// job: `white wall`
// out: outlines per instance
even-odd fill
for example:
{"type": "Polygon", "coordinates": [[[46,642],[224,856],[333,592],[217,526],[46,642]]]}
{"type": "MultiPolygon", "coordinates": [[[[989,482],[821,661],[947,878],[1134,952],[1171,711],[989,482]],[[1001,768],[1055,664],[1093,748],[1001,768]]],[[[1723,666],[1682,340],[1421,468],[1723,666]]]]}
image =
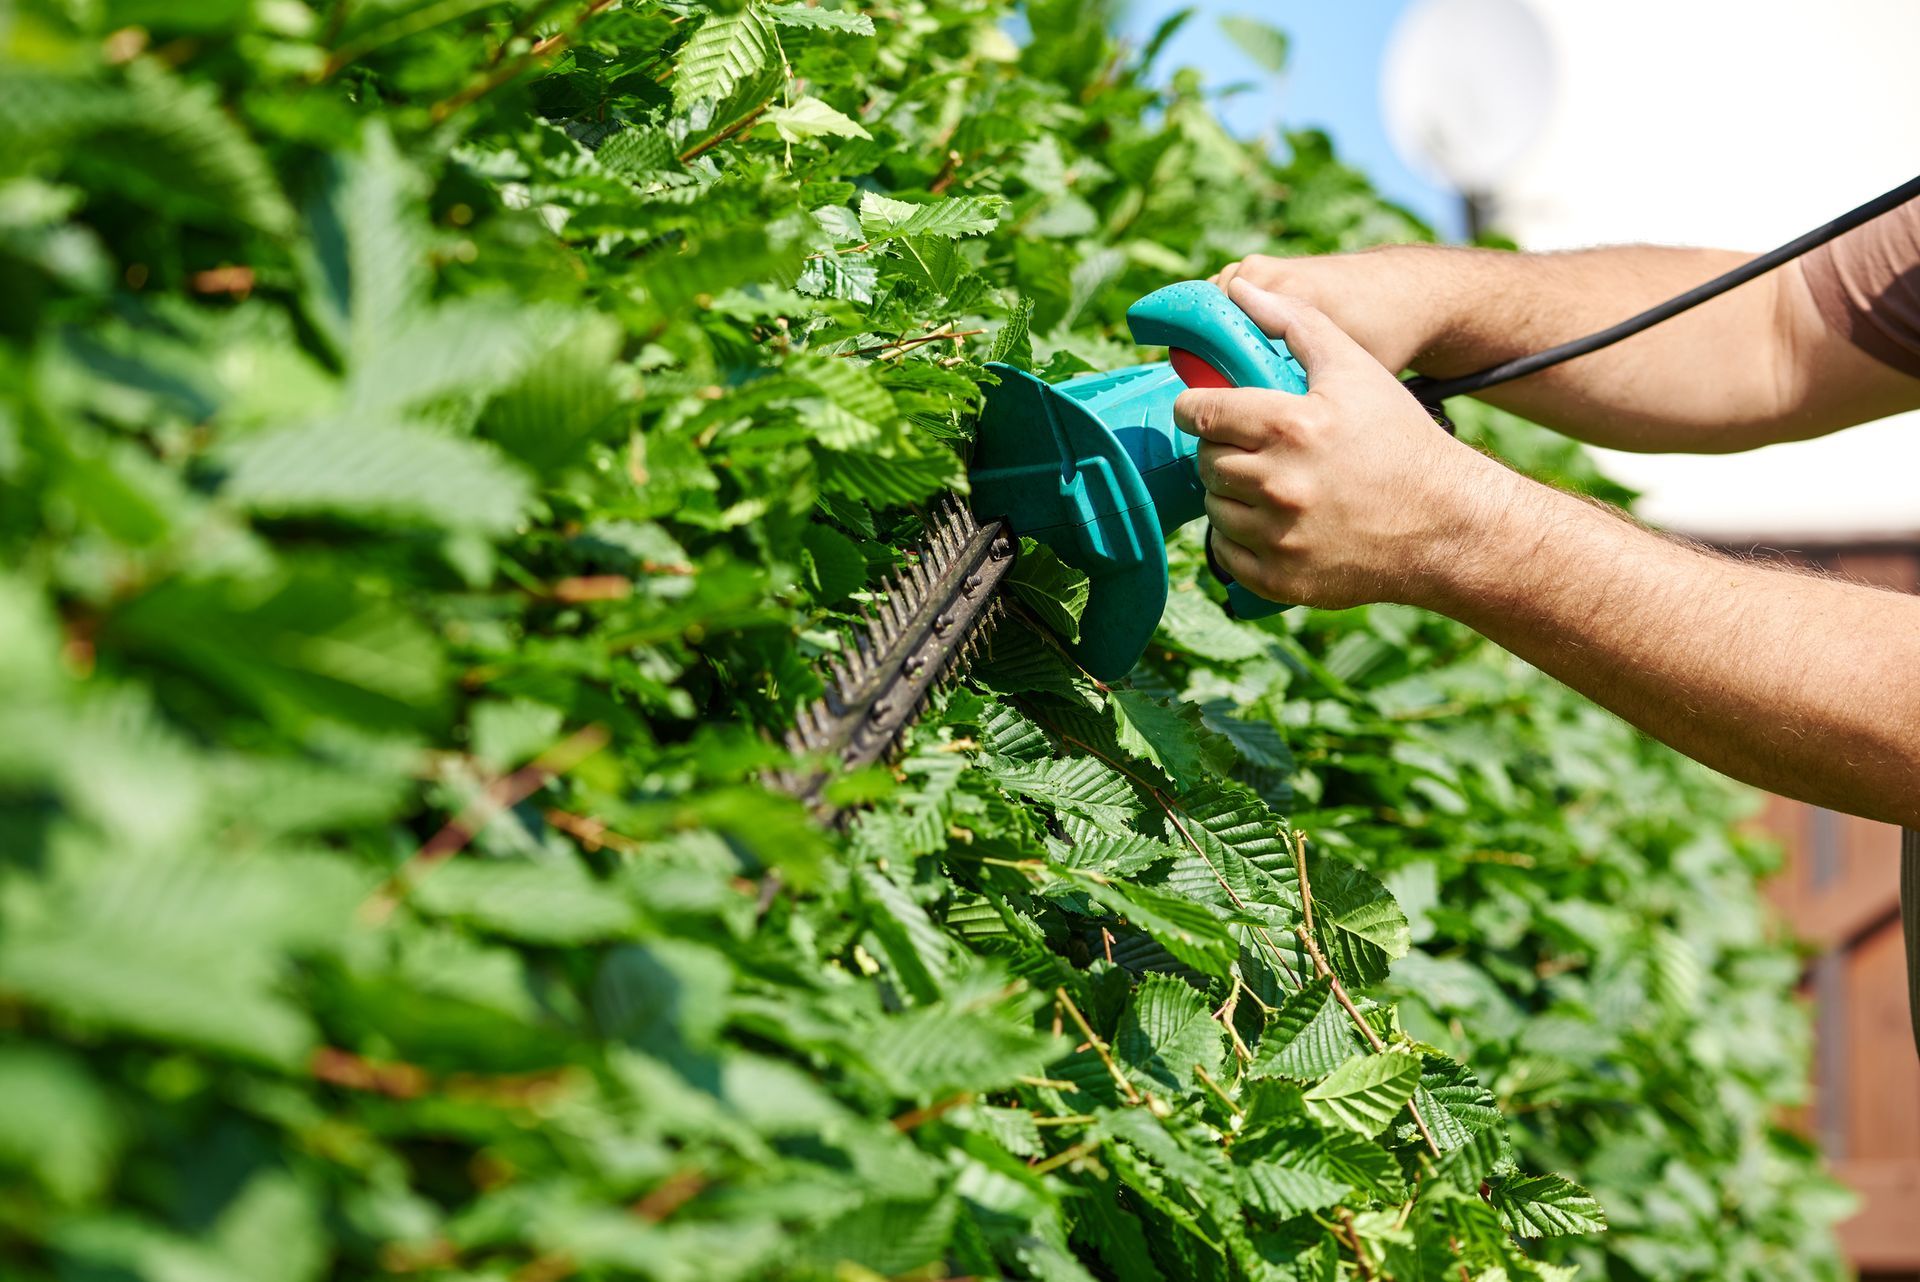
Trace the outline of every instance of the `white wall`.
{"type": "MultiPolygon", "coordinates": [[[[1579,0],[1529,0],[1553,33],[1558,95],[1546,136],[1500,193],[1497,222],[1527,248],[1552,249],[1626,241],[1705,245],[1759,251],[1783,242],[1920,172],[1920,0],[1579,0]]],[[[1644,515],[1678,529],[1708,534],[1920,533],[1920,415],[1906,415],[1823,439],[1726,457],[1602,454],[1610,472],[1647,492],[1644,515]]]]}

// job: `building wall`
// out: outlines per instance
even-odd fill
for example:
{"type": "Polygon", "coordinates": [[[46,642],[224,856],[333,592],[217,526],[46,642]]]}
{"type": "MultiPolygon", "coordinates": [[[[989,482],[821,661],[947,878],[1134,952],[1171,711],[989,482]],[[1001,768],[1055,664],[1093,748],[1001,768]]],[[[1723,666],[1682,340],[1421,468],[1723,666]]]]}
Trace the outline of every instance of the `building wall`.
{"type": "MultiPolygon", "coordinates": [[[[1815,1102],[1802,1122],[1863,1202],[1861,1212],[1841,1228],[1843,1245],[1854,1266],[1875,1282],[1920,1282],[1920,1062],[1911,1028],[1898,896],[1898,829],[1776,797],[1770,798],[1761,822],[1784,843],[1787,865],[1768,887],[1769,896],[1793,932],[1818,950],[1805,973],[1803,990],[1812,1003],[1816,1022],[1815,1102]]],[[[1803,543],[1785,556],[1879,586],[1920,592],[1920,536],[1906,540],[1803,543]]]]}

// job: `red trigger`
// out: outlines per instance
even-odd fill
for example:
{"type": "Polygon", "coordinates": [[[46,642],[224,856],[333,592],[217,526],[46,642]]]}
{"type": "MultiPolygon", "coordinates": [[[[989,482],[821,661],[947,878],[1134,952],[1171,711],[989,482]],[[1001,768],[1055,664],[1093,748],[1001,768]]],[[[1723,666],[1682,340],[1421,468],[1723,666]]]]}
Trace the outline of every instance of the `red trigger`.
{"type": "Polygon", "coordinates": [[[1170,364],[1178,377],[1190,388],[1229,388],[1235,386],[1225,375],[1201,358],[1188,351],[1176,347],[1169,349],[1170,364]]]}

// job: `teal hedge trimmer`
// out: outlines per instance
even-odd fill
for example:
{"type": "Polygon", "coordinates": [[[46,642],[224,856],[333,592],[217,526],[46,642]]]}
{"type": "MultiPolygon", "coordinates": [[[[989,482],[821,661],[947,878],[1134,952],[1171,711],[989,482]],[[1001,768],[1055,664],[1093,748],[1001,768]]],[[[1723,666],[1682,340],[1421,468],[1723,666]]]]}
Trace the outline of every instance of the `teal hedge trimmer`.
{"type": "MultiPolygon", "coordinates": [[[[1158,626],[1168,595],[1167,537],[1205,514],[1195,439],[1173,426],[1172,402],[1188,386],[1261,387],[1301,394],[1308,390],[1304,372],[1282,342],[1268,338],[1217,287],[1189,280],[1156,290],[1129,307],[1126,320],[1136,342],[1169,348],[1170,360],[1050,383],[1005,364],[989,365],[999,381],[988,388],[970,465],[970,508],[949,497],[927,520],[927,543],[877,599],[853,650],[833,666],[826,695],[802,711],[788,740],[793,750],[856,768],[886,758],[915,719],[932,689],[967,658],[999,610],[998,590],[1015,558],[1018,535],[1036,540],[1089,578],[1090,591],[1077,640],[1059,643],[1092,677],[1115,681],[1133,668],[1158,626]]],[[[1608,346],[1742,284],[1920,194],[1918,177],[1794,241],[1606,330],[1451,380],[1409,379],[1404,386],[1445,426],[1439,406],[1448,397],[1483,390],[1608,346]]],[[[1211,556],[1208,565],[1226,587],[1228,609],[1238,618],[1259,618],[1287,609],[1231,581],[1211,556]]],[[[785,776],[786,785],[820,809],[824,771],[785,776]]]]}

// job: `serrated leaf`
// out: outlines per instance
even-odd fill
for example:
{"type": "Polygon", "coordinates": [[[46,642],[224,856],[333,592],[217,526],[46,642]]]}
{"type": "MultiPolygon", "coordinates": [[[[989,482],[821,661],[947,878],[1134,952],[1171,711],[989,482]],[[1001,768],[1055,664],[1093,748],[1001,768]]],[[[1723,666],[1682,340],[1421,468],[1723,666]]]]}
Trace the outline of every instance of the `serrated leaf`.
{"type": "Polygon", "coordinates": [[[1223,1051],[1223,1028],[1213,1017],[1204,996],[1178,977],[1150,973],[1142,978],[1123,1014],[1114,1039],[1113,1052],[1118,1062],[1146,1085],[1174,1091],[1197,1090],[1196,1066],[1212,1072],[1218,1069],[1223,1051]]]}
{"type": "Polygon", "coordinates": [[[1090,583],[1085,574],[1061,562],[1051,549],[1021,536],[1019,555],[1006,580],[1018,596],[1051,628],[1071,643],[1080,640],[1080,620],[1089,599],[1090,583]]]}
{"type": "Polygon", "coordinates": [[[1111,876],[1136,876],[1177,856],[1175,848],[1163,841],[1135,834],[1120,837],[1096,836],[1068,844],[1049,840],[1049,854],[1054,863],[1073,869],[1095,872],[1111,876]]]}
{"type": "Polygon", "coordinates": [[[924,235],[955,237],[985,233],[996,225],[1003,203],[997,196],[956,197],[917,204],[869,192],[863,194],[860,204],[860,221],[863,232],[869,241],[924,235]]]}
{"type": "Polygon", "coordinates": [[[870,866],[860,868],[858,880],[862,899],[868,907],[867,923],[881,942],[909,994],[919,1002],[933,1002],[941,996],[950,965],[948,938],[938,930],[926,910],[885,874],[870,866]]]}
{"type": "Polygon", "coordinates": [[[1332,995],[1330,980],[1318,977],[1293,994],[1268,1017],[1250,1073],[1255,1076],[1278,1076],[1307,1081],[1319,1079],[1350,1059],[1358,1048],[1350,1018],[1332,995]]]}
{"type": "Polygon", "coordinates": [[[631,933],[636,923],[635,909],[618,887],[595,879],[571,859],[536,863],[459,857],[429,871],[408,893],[408,900],[424,913],[465,921],[492,933],[543,944],[574,944],[621,937],[631,933]]]}
{"type": "Polygon", "coordinates": [[[986,764],[987,773],[1005,790],[1086,819],[1102,830],[1116,836],[1126,835],[1129,823],[1141,813],[1141,802],[1126,778],[1096,758],[1082,757],[1029,762],[1009,761],[986,764]]]}
{"type": "Polygon", "coordinates": [[[699,99],[725,99],[741,82],[753,79],[774,64],[775,44],[762,6],[750,3],[735,13],[709,15],[679,52],[672,84],[676,105],[684,111],[699,99]]]}
{"type": "Polygon", "coordinates": [[[805,4],[768,5],[765,11],[767,16],[780,25],[841,31],[866,36],[873,36],[875,31],[871,18],[866,14],[841,11],[805,4]]]}
{"type": "Polygon", "coordinates": [[[815,524],[807,527],[802,540],[810,565],[814,588],[822,605],[841,601],[864,584],[868,569],[866,557],[854,542],[828,526],[815,524]]]}
{"type": "Polygon", "coordinates": [[[898,506],[922,501],[942,492],[964,487],[964,471],[955,457],[942,451],[924,455],[902,454],[887,458],[855,453],[825,452],[816,455],[822,486],[829,491],[882,506],[898,506]]]}
{"type": "Polygon", "coordinates": [[[982,1092],[1006,1088],[1020,1076],[1038,1074],[1058,1044],[989,1009],[956,1009],[948,1005],[931,1005],[879,1021],[860,1032],[858,1043],[874,1070],[906,1096],[933,1097],[958,1091],[982,1092]]]}
{"type": "Polygon", "coordinates": [[[994,337],[987,357],[988,361],[1008,364],[1022,370],[1031,369],[1033,361],[1030,328],[1036,302],[1031,298],[1022,297],[994,337]]]}
{"type": "Polygon", "coordinates": [[[1417,1056],[1396,1052],[1354,1056],[1305,1093],[1309,1114],[1327,1125],[1343,1127],[1368,1137],[1379,1133],[1408,1102],[1420,1079],[1420,1062],[1417,1056]]]}
{"type": "Polygon", "coordinates": [[[334,515],[369,521],[428,525],[500,535],[513,528],[531,497],[527,480],[490,445],[428,428],[397,423],[337,422],[282,428],[244,438],[221,454],[228,470],[220,492],[227,500],[262,515],[334,515]]]}
{"type": "Polygon", "coordinates": [[[132,852],[107,859],[71,852],[51,879],[34,887],[42,902],[29,920],[18,918],[0,933],[0,989],[19,1001],[60,1010],[66,1018],[281,1068],[299,1066],[318,1038],[309,1014],[276,983],[289,952],[335,937],[364,887],[363,880],[332,860],[289,857],[244,862],[132,852]]]}
{"type": "Polygon", "coordinates": [[[1230,620],[1220,607],[1198,590],[1177,588],[1170,592],[1160,623],[1160,634],[1177,647],[1205,659],[1231,663],[1259,656],[1266,651],[1266,644],[1253,629],[1230,620]]]}
{"type": "Polygon", "coordinates": [[[1200,710],[1191,704],[1155,699],[1137,690],[1123,688],[1113,691],[1112,700],[1118,724],[1119,746],[1163,769],[1178,789],[1195,787],[1206,776],[1222,773],[1231,765],[1231,747],[1202,724],[1200,710]]]}
{"type": "Polygon", "coordinates": [[[1495,1181],[1489,1196],[1509,1230],[1522,1237],[1546,1237],[1599,1232],[1607,1227],[1605,1214],[1586,1190],[1561,1176],[1549,1174],[1540,1176],[1511,1178],[1495,1181]]]}
{"type": "Polygon", "coordinates": [[[857,122],[818,98],[806,95],[787,107],[773,108],[763,114],[762,119],[772,125],[782,139],[791,143],[821,137],[872,138],[867,130],[857,122]]]}
{"type": "Polygon", "coordinates": [[[1314,897],[1314,930],[1333,969],[1348,985],[1369,986],[1386,978],[1390,961],[1405,955],[1411,944],[1410,925],[1389,891],[1377,879],[1345,862],[1308,855],[1308,875],[1314,897]]]}
{"type": "Polygon", "coordinates": [[[1280,1159],[1255,1161],[1235,1168],[1235,1183],[1242,1197],[1253,1207],[1279,1218],[1286,1218],[1336,1205],[1349,1191],[1349,1183],[1290,1155],[1280,1159]]]}
{"type": "Polygon", "coordinates": [[[1224,924],[1211,910],[1190,900],[1142,886],[1088,881],[1081,884],[1086,896],[1126,918],[1133,925],[1149,933],[1176,959],[1202,973],[1225,977],[1231,968],[1239,946],[1224,924]]]}

